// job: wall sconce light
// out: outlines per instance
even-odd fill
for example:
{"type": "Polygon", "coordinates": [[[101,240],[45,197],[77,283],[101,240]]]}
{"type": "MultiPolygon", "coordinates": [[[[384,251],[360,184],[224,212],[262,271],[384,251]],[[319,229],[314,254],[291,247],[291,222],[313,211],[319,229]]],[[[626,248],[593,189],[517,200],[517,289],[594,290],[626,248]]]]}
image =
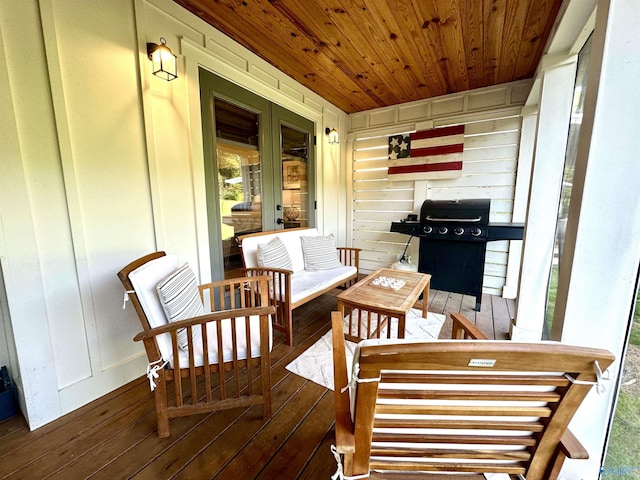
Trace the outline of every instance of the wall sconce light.
{"type": "Polygon", "coordinates": [[[328,129],[330,128],[326,128],[325,132],[328,137],[328,143],[331,144],[339,144],[339,135],[336,129],[334,128],[328,129]]]}
{"type": "Polygon", "coordinates": [[[149,58],[152,62],[152,73],[160,78],[169,81],[177,78],[177,58],[166,44],[166,40],[162,37],[160,39],[161,44],[147,43],[147,53],[149,58]]]}

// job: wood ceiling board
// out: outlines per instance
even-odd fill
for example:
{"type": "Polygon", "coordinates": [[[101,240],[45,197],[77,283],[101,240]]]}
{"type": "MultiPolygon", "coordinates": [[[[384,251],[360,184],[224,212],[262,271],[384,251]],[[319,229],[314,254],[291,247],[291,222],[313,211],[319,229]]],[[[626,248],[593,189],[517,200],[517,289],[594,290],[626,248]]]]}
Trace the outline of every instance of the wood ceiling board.
{"type": "Polygon", "coordinates": [[[173,0],[347,113],[351,113],[533,77],[563,0],[255,0],[173,0]]]}

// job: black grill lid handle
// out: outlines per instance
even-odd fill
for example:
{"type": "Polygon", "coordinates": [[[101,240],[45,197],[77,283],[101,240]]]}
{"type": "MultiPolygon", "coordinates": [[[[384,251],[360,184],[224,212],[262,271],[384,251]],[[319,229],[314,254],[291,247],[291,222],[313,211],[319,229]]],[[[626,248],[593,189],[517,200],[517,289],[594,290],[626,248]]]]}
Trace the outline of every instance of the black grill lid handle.
{"type": "Polygon", "coordinates": [[[428,215],[425,220],[429,221],[440,222],[452,222],[471,223],[480,222],[482,219],[482,217],[478,217],[470,219],[471,218],[445,218],[433,217],[429,215],[428,215]]]}

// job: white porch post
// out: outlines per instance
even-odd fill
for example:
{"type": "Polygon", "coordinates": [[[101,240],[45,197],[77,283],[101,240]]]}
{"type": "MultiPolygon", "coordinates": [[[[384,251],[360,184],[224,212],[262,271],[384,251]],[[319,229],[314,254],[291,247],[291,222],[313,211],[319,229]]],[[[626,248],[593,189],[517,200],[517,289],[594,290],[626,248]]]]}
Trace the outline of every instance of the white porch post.
{"type": "MultiPolygon", "coordinates": [[[[526,216],[528,193],[531,179],[537,122],[537,108],[525,106],[522,111],[522,119],[520,143],[514,200],[512,216],[512,222],[525,222],[526,216]]],[[[503,291],[503,297],[512,299],[517,297],[520,267],[522,258],[522,241],[511,241],[509,247],[506,282],[503,291]]]]}
{"type": "Polygon", "coordinates": [[[512,338],[519,340],[540,340],[543,328],[548,281],[553,252],[558,205],[560,194],[569,126],[577,60],[577,55],[545,57],[541,64],[542,80],[537,122],[537,132],[527,214],[527,227],[524,238],[519,292],[512,338]]]}
{"type": "MultiPolygon", "coordinates": [[[[640,101],[640,63],[637,58],[640,47],[640,31],[637,24],[638,2],[626,0],[602,0],[598,2],[596,22],[589,65],[583,119],[578,146],[574,180],[569,210],[565,249],[560,270],[553,334],[561,333],[561,342],[610,349],[620,360],[624,354],[626,333],[635,299],[635,287],[640,261],[640,190],[638,182],[640,171],[639,149],[640,101]]],[[[572,430],[589,451],[590,461],[570,461],[563,471],[571,473],[566,478],[597,478],[614,396],[620,367],[619,359],[610,369],[612,380],[605,395],[590,394],[571,424],[572,430]]],[[[626,465],[609,465],[609,467],[622,467],[626,465]]]]}

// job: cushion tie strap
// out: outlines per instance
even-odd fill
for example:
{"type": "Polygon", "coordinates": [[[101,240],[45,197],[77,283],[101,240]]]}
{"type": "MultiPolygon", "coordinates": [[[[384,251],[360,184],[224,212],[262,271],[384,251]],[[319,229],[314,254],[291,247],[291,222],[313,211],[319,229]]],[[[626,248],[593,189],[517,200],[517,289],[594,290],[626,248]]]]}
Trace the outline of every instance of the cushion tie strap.
{"type": "Polygon", "coordinates": [[[359,363],[356,363],[349,383],[340,390],[340,393],[344,393],[348,389],[353,386],[357,383],[364,383],[379,382],[382,377],[360,379],[358,375],[360,370],[359,363]]]}
{"type": "Polygon", "coordinates": [[[168,360],[165,361],[162,357],[159,360],[152,362],[147,365],[147,377],[149,381],[151,391],[154,391],[156,387],[155,379],[159,378],[158,371],[164,368],[168,364],[168,360]]]}
{"type": "Polygon", "coordinates": [[[129,300],[128,294],[131,294],[135,293],[135,290],[126,290],[124,293],[123,303],[122,308],[125,309],[126,309],[126,304],[129,300]]]}
{"type": "Polygon", "coordinates": [[[583,381],[575,379],[569,374],[565,373],[565,377],[573,384],[589,385],[595,385],[597,394],[601,394],[605,392],[606,388],[602,382],[610,380],[609,372],[608,370],[603,373],[601,369],[597,360],[593,362],[596,371],[596,375],[597,379],[596,382],[583,381]]]}
{"type": "Polygon", "coordinates": [[[337,464],[337,468],[336,472],[332,475],[331,480],[356,480],[365,479],[370,477],[370,472],[360,475],[352,476],[348,476],[344,475],[341,459],[336,447],[333,445],[331,445],[331,451],[333,454],[337,464]]]}

